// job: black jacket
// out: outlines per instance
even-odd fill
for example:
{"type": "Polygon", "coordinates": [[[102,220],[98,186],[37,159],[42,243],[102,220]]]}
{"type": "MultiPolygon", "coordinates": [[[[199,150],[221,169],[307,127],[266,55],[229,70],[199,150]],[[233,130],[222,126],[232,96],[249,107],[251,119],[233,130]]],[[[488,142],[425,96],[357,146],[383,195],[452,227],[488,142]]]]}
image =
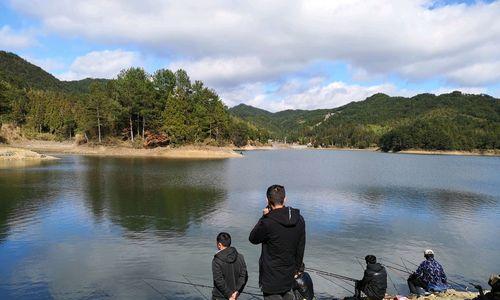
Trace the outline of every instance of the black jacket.
{"type": "Polygon", "coordinates": [[[224,298],[229,299],[232,294],[236,291],[242,292],[248,280],[247,269],[243,255],[239,254],[234,247],[229,247],[223,250],[222,250],[215,254],[212,263],[212,267],[214,286],[212,293],[213,297],[218,298],[224,298]]]}
{"type": "Polygon", "coordinates": [[[371,299],[383,299],[385,295],[387,288],[387,273],[384,267],[378,263],[373,264],[367,264],[367,267],[364,273],[364,276],[360,283],[362,291],[371,299]]]}
{"type": "Polygon", "coordinates": [[[250,233],[249,241],[254,244],[262,243],[262,249],[259,264],[259,283],[264,293],[272,294],[283,293],[291,290],[294,284],[294,275],[300,269],[303,260],[305,244],[305,222],[298,209],[287,207],[273,210],[261,218],[250,233]]]}

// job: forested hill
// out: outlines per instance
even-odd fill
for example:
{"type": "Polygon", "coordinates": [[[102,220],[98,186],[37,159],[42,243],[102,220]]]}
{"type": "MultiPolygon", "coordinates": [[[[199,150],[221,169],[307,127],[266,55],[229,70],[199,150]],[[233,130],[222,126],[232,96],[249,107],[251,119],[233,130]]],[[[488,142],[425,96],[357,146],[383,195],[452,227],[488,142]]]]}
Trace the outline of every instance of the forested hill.
{"type": "Polygon", "coordinates": [[[230,111],[233,115],[243,119],[263,128],[269,130],[273,137],[284,141],[285,137],[290,141],[298,141],[298,135],[302,135],[304,129],[311,128],[325,119],[335,109],[302,110],[286,110],[274,113],[247,105],[241,104],[231,108],[230,111]]]}
{"type": "Polygon", "coordinates": [[[105,79],[89,79],[91,78],[75,81],[61,81],[41,68],[10,52],[0,51],[0,81],[6,82],[12,85],[22,88],[38,89],[78,93],[89,92],[89,88],[91,83],[96,81],[101,82],[105,82],[105,79]]]}
{"type": "Polygon", "coordinates": [[[230,109],[231,114],[268,129],[274,138],[306,144],[311,143],[318,146],[355,147],[355,148],[380,147],[384,150],[392,150],[397,151],[411,148],[441,150],[500,149],[500,100],[487,95],[473,95],[454,92],[437,96],[432,94],[421,94],[410,98],[389,96],[384,94],[376,94],[362,101],[350,103],[339,108],[306,111],[302,110],[289,110],[273,113],[242,104],[230,109]]]}
{"type": "Polygon", "coordinates": [[[10,123],[20,127],[25,137],[36,139],[69,139],[80,133],[87,142],[102,143],[116,143],[121,140],[130,142],[137,147],[149,147],[200,143],[214,145],[229,145],[243,146],[249,141],[267,142],[269,137],[268,132],[230,115],[227,108],[214,90],[207,87],[200,81],[192,81],[184,70],[176,70],[160,69],[151,75],[141,68],[131,68],[122,70],[114,80],[96,79],[87,79],[76,81],[61,81],[39,67],[32,64],[12,53],[0,51],[0,123],[10,123]]]}

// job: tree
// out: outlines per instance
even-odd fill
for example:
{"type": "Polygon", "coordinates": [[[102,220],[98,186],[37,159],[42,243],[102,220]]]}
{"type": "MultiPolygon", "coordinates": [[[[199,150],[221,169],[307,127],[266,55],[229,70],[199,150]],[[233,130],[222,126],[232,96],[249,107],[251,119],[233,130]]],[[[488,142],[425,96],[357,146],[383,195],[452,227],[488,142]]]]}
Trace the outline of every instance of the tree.
{"type": "Polygon", "coordinates": [[[93,82],[90,86],[90,94],[85,98],[86,102],[82,104],[84,108],[80,124],[83,131],[87,131],[91,128],[97,128],[98,143],[102,143],[102,131],[103,127],[107,127],[115,123],[120,114],[122,109],[117,101],[112,98],[110,87],[105,84],[97,82],[93,82]]]}
{"type": "MultiPolygon", "coordinates": [[[[131,140],[134,141],[134,121],[140,122],[142,118],[142,125],[143,133],[144,135],[145,119],[147,110],[148,110],[152,95],[152,84],[149,75],[141,68],[129,68],[129,69],[121,71],[117,79],[117,85],[120,103],[125,109],[128,114],[131,140]]],[[[140,125],[136,125],[137,131],[137,135],[139,135],[140,125]]]]}

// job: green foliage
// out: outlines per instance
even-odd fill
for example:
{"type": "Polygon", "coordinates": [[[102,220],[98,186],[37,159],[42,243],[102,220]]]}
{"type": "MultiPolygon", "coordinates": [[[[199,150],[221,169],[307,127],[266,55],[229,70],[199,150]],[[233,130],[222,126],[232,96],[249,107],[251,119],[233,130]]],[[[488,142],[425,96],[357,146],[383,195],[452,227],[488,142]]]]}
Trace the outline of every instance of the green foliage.
{"type": "Polygon", "coordinates": [[[187,73],[183,70],[175,71],[161,69],[151,75],[141,68],[131,68],[121,71],[116,80],[90,79],[67,82],[57,80],[56,78],[12,53],[0,52],[0,122],[12,122],[23,126],[23,131],[28,137],[47,139],[58,139],[71,138],[77,132],[84,133],[86,137],[92,141],[102,142],[103,138],[112,139],[118,137],[131,140],[131,144],[140,147],[145,139],[146,131],[149,137],[160,137],[169,143],[182,144],[212,141],[219,145],[230,141],[237,134],[232,130],[241,130],[245,140],[262,139],[268,134],[247,123],[231,117],[226,106],[222,102],[215,91],[206,87],[199,81],[192,83],[187,73]]]}
{"type": "Polygon", "coordinates": [[[380,146],[383,151],[399,151],[409,149],[444,150],[475,150],[498,149],[500,146],[500,123],[457,113],[456,111],[450,110],[437,109],[427,114],[417,118],[409,124],[398,126],[380,137],[380,146]]]}
{"type": "Polygon", "coordinates": [[[75,114],[73,101],[65,95],[61,93],[50,91],[38,91],[32,90],[27,93],[28,103],[27,114],[26,118],[28,127],[39,133],[48,133],[59,136],[64,136],[68,137],[72,136],[76,127],[75,114]]]}
{"type": "Polygon", "coordinates": [[[351,147],[355,148],[378,147],[385,151],[398,151],[411,148],[449,150],[495,149],[500,148],[500,103],[498,99],[485,95],[471,95],[454,92],[437,96],[430,94],[422,94],[409,98],[388,96],[384,94],[376,94],[363,101],[350,103],[337,109],[305,111],[294,110],[272,113],[244,105],[236,106],[230,110],[232,114],[269,130],[274,139],[305,144],[310,143],[316,146],[351,147]]]}

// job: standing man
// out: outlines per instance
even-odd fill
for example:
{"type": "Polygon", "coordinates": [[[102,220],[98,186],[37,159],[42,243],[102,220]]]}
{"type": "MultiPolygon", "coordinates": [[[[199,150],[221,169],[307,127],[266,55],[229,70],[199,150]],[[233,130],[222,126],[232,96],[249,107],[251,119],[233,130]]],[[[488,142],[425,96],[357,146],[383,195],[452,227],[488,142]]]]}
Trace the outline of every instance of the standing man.
{"type": "Polygon", "coordinates": [[[439,292],[446,291],[448,287],[447,284],[447,277],[441,264],[434,259],[434,254],[433,250],[429,249],[424,251],[425,261],[422,262],[414,273],[409,276],[408,281],[409,291],[413,294],[421,295],[427,292],[439,292]]]}
{"type": "Polygon", "coordinates": [[[231,236],[225,232],[220,232],[217,237],[217,247],[219,251],[215,255],[212,262],[212,267],[214,286],[212,293],[212,300],[227,299],[236,300],[243,291],[248,279],[247,270],[243,255],[239,254],[235,248],[231,246],[231,236]]]}
{"type": "Polygon", "coordinates": [[[279,185],[272,185],[267,190],[267,206],[263,210],[263,215],[250,233],[249,240],[252,244],[262,244],[262,249],[259,264],[259,284],[263,292],[265,300],[294,300],[294,295],[292,289],[294,285],[294,277],[298,274],[303,262],[305,243],[305,222],[298,209],[285,206],[286,199],[285,188],[279,185]]]}

